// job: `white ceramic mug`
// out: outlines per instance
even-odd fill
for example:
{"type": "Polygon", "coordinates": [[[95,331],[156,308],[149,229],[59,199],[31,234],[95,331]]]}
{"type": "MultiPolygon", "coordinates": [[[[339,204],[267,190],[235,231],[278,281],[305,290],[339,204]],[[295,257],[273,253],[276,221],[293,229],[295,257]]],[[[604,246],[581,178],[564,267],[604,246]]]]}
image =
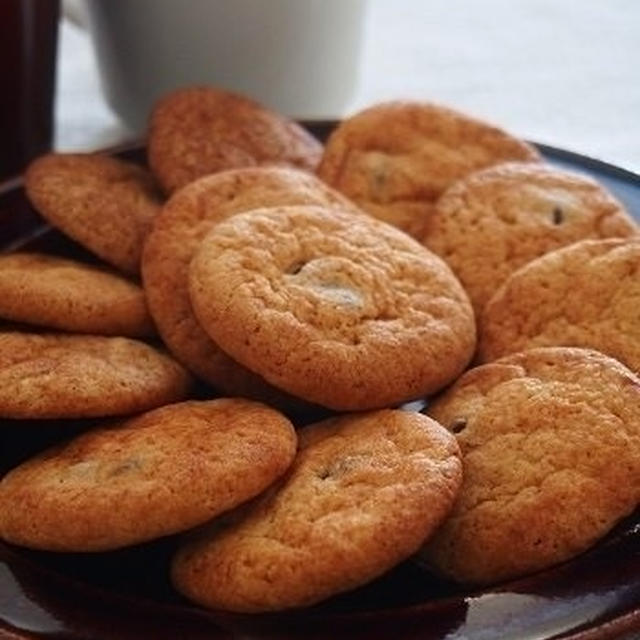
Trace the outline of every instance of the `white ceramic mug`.
{"type": "Polygon", "coordinates": [[[111,107],[133,131],[144,130],[151,104],[160,96],[176,87],[198,84],[209,84],[243,93],[282,113],[301,119],[324,119],[340,117],[347,106],[357,81],[364,18],[367,0],[86,0],[90,27],[96,50],[104,93],[111,107]]]}

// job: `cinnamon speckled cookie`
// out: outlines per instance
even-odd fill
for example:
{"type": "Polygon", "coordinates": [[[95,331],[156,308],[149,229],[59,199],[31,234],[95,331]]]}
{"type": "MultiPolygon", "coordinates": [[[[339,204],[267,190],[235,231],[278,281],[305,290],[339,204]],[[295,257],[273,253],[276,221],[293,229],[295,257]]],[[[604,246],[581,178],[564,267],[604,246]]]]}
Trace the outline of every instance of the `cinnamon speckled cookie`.
{"type": "Polygon", "coordinates": [[[342,121],[328,139],[318,173],[327,183],[344,193],[369,213],[402,229],[417,238],[422,238],[424,225],[430,216],[437,198],[456,180],[476,170],[505,161],[536,161],[540,159],[538,152],[530,145],[489,124],[442,106],[421,102],[398,101],[378,104],[342,121]]]}
{"type": "Polygon", "coordinates": [[[640,379],[618,361],[594,351],[570,348],[540,348],[517,354],[466,372],[446,393],[430,405],[429,415],[455,432],[463,454],[464,480],[452,514],[421,552],[421,557],[444,575],[464,583],[482,584],[491,583],[538,571],[576,556],[601,539],[620,520],[633,512],[640,500],[640,379]]]}
{"type": "Polygon", "coordinates": [[[447,261],[467,291],[477,314],[510,273],[531,260],[550,251],[583,239],[630,236],[638,233],[637,225],[621,204],[605,188],[586,176],[566,172],[538,163],[508,163],[473,173],[457,182],[442,195],[427,222],[422,240],[426,246],[447,261]]]}
{"type": "Polygon", "coordinates": [[[147,344],[129,338],[62,334],[37,334],[14,332],[0,332],[0,417],[17,418],[54,418],[95,417],[139,412],[186,397],[190,384],[190,378],[186,371],[173,360],[147,344]]]}
{"type": "Polygon", "coordinates": [[[586,240],[545,255],[527,264],[512,274],[486,305],[480,320],[479,358],[486,362],[506,354],[537,346],[567,345],[594,348],[618,359],[636,372],[640,371],[640,239],[586,240]]]}
{"type": "Polygon", "coordinates": [[[204,175],[227,169],[270,164],[287,165],[309,170],[315,169],[322,151],[320,143],[300,125],[243,96],[208,87],[193,87],[172,92],[160,100],[154,107],[150,121],[148,155],[150,167],[166,192],[171,192],[204,175]]]}
{"type": "Polygon", "coordinates": [[[190,262],[201,241],[216,223],[237,213],[263,206],[306,204],[349,207],[348,200],[309,173],[285,167],[255,167],[221,172],[200,178],[175,193],[164,206],[145,245],[142,264],[143,281],[151,312],[165,342],[174,355],[197,375],[229,395],[238,395],[273,402],[280,406],[291,406],[293,400],[267,383],[259,376],[236,362],[220,349],[200,326],[193,313],[188,290],[188,271],[190,262]]]}
{"type": "Polygon", "coordinates": [[[284,482],[269,496],[229,527],[186,544],[175,557],[172,570],[174,584],[186,596],[208,607],[246,612],[256,612],[305,606],[368,582],[411,555],[438,526],[451,508],[461,481],[462,470],[455,438],[434,421],[418,413],[385,410],[341,417],[304,428],[301,433],[300,451],[284,482]]]}
{"type": "Polygon", "coordinates": [[[161,199],[151,175],[143,168],[116,158],[94,154],[48,154],[38,158],[28,167],[25,178],[25,185],[27,196],[37,211],[53,225],[107,262],[127,273],[138,273],[143,242],[160,207],[161,199]]]}
{"type": "Polygon", "coordinates": [[[389,406],[432,393],[454,379],[466,367],[476,345],[473,312],[465,292],[444,262],[407,235],[380,221],[335,208],[301,205],[258,209],[234,216],[216,225],[200,245],[190,267],[190,290],[193,307],[201,325],[226,352],[273,384],[307,400],[339,411],[389,406]]]}
{"type": "Polygon", "coordinates": [[[187,402],[163,407],[114,425],[89,431],[64,444],[40,454],[11,471],[0,481],[0,537],[14,543],[34,548],[61,551],[100,551],[137,543],[191,528],[257,495],[281,475],[293,460],[296,450],[296,437],[292,425],[279,413],[263,405],[237,399],[220,399],[206,402],[187,402]]]}
{"type": "Polygon", "coordinates": [[[144,293],[141,287],[111,271],[64,258],[38,253],[20,252],[0,255],[0,317],[16,322],[27,323],[72,332],[138,337],[154,334],[153,323],[147,309],[144,293]]]}

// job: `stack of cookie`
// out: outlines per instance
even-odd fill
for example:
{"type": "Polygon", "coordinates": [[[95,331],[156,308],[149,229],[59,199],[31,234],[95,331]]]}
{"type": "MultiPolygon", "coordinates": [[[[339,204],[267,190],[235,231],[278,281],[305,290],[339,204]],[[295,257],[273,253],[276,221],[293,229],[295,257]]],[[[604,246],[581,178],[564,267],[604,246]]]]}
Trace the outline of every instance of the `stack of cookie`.
{"type": "Polygon", "coordinates": [[[511,578],[566,560],[592,545],[638,505],[640,493],[640,358],[635,352],[640,324],[630,311],[637,295],[640,246],[634,221],[611,195],[591,180],[548,168],[532,146],[493,126],[437,105],[401,102],[377,105],[339,124],[324,146],[297,124],[241,96],[203,87],[178,91],[159,101],[150,119],[148,170],[108,156],[51,154],[35,161],[26,173],[26,194],[43,217],[96,256],[90,265],[51,255],[18,252],[0,257],[0,316],[21,325],[0,335],[0,416],[15,418],[111,417],[110,421],[21,464],[0,481],[0,537],[19,545],[59,551],[101,551],[189,531],[170,568],[177,590],[207,607],[251,612],[306,606],[369,581],[410,557],[461,583],[481,584],[511,578]],[[397,409],[405,402],[430,398],[429,415],[397,409]],[[193,378],[206,384],[205,398],[193,399],[193,378]],[[303,427],[319,409],[336,415],[303,427]],[[475,354],[490,363],[466,371],[475,354]]]}

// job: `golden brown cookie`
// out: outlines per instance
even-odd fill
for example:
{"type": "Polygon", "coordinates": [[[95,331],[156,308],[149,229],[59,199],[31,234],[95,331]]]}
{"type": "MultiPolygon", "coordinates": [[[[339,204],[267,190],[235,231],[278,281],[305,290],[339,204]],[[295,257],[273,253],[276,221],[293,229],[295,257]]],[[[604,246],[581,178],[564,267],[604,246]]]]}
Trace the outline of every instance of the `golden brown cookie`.
{"type": "Polygon", "coordinates": [[[155,105],[150,122],[148,152],[149,164],[164,190],[169,193],[204,175],[227,169],[274,164],[288,165],[314,171],[322,152],[322,146],[314,137],[298,124],[243,96],[208,87],[195,87],[173,91],[155,105]]]}
{"type": "Polygon", "coordinates": [[[200,178],[175,193],[164,206],[145,245],[142,263],[143,282],[152,315],[167,346],[180,361],[199,376],[228,395],[238,395],[275,403],[279,406],[291,405],[293,399],[276,390],[259,376],[236,362],[220,349],[200,326],[192,311],[188,288],[188,271],[190,262],[201,241],[216,223],[234,214],[263,206],[310,204],[347,207],[351,206],[346,199],[311,174],[294,169],[281,167],[256,167],[221,172],[200,178]]]}
{"type": "Polygon", "coordinates": [[[484,362],[531,347],[561,345],[594,348],[620,360],[636,373],[640,372],[640,239],[612,239],[608,240],[586,240],[552,252],[529,263],[512,274],[487,304],[480,320],[479,358],[484,362]]]}
{"type": "Polygon", "coordinates": [[[291,423],[278,412],[260,404],[238,399],[220,399],[206,402],[187,402],[163,407],[109,427],[95,429],[40,454],[11,471],[0,481],[0,536],[10,542],[34,548],[61,551],[99,551],[130,545],[192,528],[262,492],[288,468],[296,453],[296,435],[291,423]]]}
{"type": "Polygon", "coordinates": [[[170,358],[145,343],[126,338],[62,334],[38,334],[14,332],[0,332],[0,417],[17,418],[57,418],[92,417],[127,414],[142,411],[182,399],[186,396],[190,385],[190,377],[184,369],[170,358]]]}
{"type": "Polygon", "coordinates": [[[491,583],[534,572],[576,556],[601,539],[620,519],[633,512],[640,499],[640,379],[619,362],[591,349],[559,348],[532,349],[468,371],[442,396],[430,405],[428,414],[455,432],[463,454],[464,480],[453,511],[438,532],[421,551],[421,556],[440,572],[460,582],[478,584],[491,583]]]}
{"type": "Polygon", "coordinates": [[[27,196],[37,211],[53,225],[107,262],[128,273],[138,273],[143,242],[160,207],[161,200],[151,175],[143,168],[116,158],[93,154],[49,154],[36,159],[28,168],[25,178],[25,185],[27,196]]]}
{"type": "Polygon", "coordinates": [[[513,271],[540,255],[583,239],[630,236],[638,233],[637,225],[621,204],[605,188],[586,176],[570,173],[539,163],[507,163],[473,173],[457,182],[441,196],[426,224],[423,243],[446,261],[461,281],[478,313],[497,289],[513,271]]]}
{"type": "Polygon", "coordinates": [[[200,245],[189,270],[192,306],[202,326],[225,351],[271,383],[309,401],[337,410],[380,408],[430,394],[454,379],[465,367],[475,348],[475,328],[472,308],[463,289],[444,262],[401,231],[375,219],[334,208],[302,205],[259,209],[237,215],[216,225],[200,245]]]}
{"type": "Polygon", "coordinates": [[[417,238],[422,238],[424,225],[432,211],[436,200],[454,181],[476,170],[505,161],[536,161],[540,159],[538,152],[530,145],[489,124],[442,106],[420,102],[399,101],[377,104],[343,121],[329,137],[318,171],[319,176],[332,186],[344,193],[369,213],[402,229],[417,238]]]}
{"type": "Polygon", "coordinates": [[[246,612],[268,611],[309,605],[372,580],[412,554],[438,526],[451,508],[461,481],[462,470],[455,438],[439,425],[422,414],[399,411],[385,410],[364,414],[345,416],[307,427],[302,432],[300,450],[284,482],[236,523],[221,531],[204,536],[184,546],[174,559],[172,570],[174,584],[186,596],[208,607],[246,612]]]}
{"type": "Polygon", "coordinates": [[[147,309],[144,293],[141,287],[127,280],[115,272],[64,258],[38,253],[21,252],[0,255],[0,317],[16,322],[26,323],[73,332],[136,337],[154,334],[153,323],[147,309]]]}

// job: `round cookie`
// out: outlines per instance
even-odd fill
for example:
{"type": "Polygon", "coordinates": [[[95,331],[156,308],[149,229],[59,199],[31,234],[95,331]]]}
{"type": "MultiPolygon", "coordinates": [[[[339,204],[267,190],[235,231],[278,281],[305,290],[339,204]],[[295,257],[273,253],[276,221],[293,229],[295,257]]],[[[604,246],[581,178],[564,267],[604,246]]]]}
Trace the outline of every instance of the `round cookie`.
{"type": "Polygon", "coordinates": [[[142,275],[149,306],[159,331],[168,347],[177,359],[199,376],[227,395],[240,395],[287,407],[294,406],[294,399],[275,389],[256,374],[236,362],[223,351],[217,345],[200,326],[192,311],[188,288],[188,271],[191,260],[202,240],[215,224],[237,213],[263,206],[306,204],[352,207],[344,197],[327,186],[311,174],[295,169],[280,167],[256,167],[221,172],[200,178],[176,192],[164,206],[145,245],[142,262],[142,275]]]}
{"type": "Polygon", "coordinates": [[[585,240],[547,254],[527,264],[512,274],[487,304],[481,316],[478,356],[484,363],[507,354],[533,347],[562,345],[593,348],[616,358],[637,373],[640,369],[640,239],[585,240]]]}
{"type": "Polygon", "coordinates": [[[151,175],[143,168],[116,158],[93,154],[52,154],[38,157],[28,168],[25,177],[26,194],[37,211],[50,223],[107,262],[125,272],[133,274],[138,272],[143,242],[160,207],[161,200],[151,175]]]}
{"type": "Polygon", "coordinates": [[[299,453],[283,483],[230,526],[196,539],[179,550],[171,565],[174,585],[189,598],[208,607],[251,613],[306,606],[370,581],[414,553],[428,536],[437,528],[451,508],[461,482],[462,470],[455,438],[434,421],[418,413],[386,410],[340,417],[302,429],[299,453]]]}
{"type": "Polygon", "coordinates": [[[186,371],[173,360],[145,343],[126,338],[59,334],[38,334],[14,332],[0,332],[0,418],[59,418],[92,417],[127,414],[142,411],[182,399],[187,395],[191,380],[186,371]]]}
{"type": "Polygon", "coordinates": [[[205,402],[187,402],[163,407],[109,427],[92,430],[34,457],[8,473],[0,483],[0,537],[10,542],[34,548],[59,551],[101,551],[138,543],[192,528],[262,492],[288,468],[296,454],[296,436],[292,424],[278,412],[260,404],[238,399],[219,399],[205,402]]]}
{"type": "Polygon", "coordinates": [[[394,405],[432,393],[454,379],[465,367],[475,349],[475,328],[472,308],[463,289],[444,262],[407,235],[383,222],[336,208],[302,205],[259,209],[237,215],[216,225],[202,243],[190,266],[190,291],[193,308],[202,326],[226,352],[276,386],[309,401],[337,410],[371,409],[394,405]]]}
{"type": "Polygon", "coordinates": [[[513,271],[540,255],[583,239],[630,236],[638,233],[637,225],[621,204],[603,187],[590,178],[537,163],[507,163],[473,173],[454,184],[440,197],[431,216],[426,221],[423,243],[447,262],[464,286],[478,314],[492,295],[513,271]]]}
{"type": "Polygon", "coordinates": [[[429,406],[429,415],[455,432],[463,454],[464,479],[454,509],[436,535],[425,545],[419,556],[441,573],[462,583],[481,584],[493,583],[541,570],[569,559],[589,548],[636,508],[640,498],[640,379],[619,362],[596,351],[573,348],[554,347],[529,350],[468,371],[444,394],[429,406]]]}
{"type": "Polygon", "coordinates": [[[322,152],[322,145],[301,126],[245,97],[225,91],[208,87],[193,87],[172,92],[160,100],[154,107],[150,121],[148,149],[149,166],[165,191],[169,193],[204,175],[228,169],[278,163],[314,171],[322,152]]]}
{"type": "Polygon", "coordinates": [[[329,137],[318,171],[319,177],[346,195],[372,215],[396,226],[419,239],[438,197],[456,180],[476,170],[505,161],[536,161],[540,159],[538,152],[530,145],[493,126],[442,106],[420,102],[399,101],[382,103],[366,109],[343,121],[329,137]]]}
{"type": "Polygon", "coordinates": [[[26,323],[73,332],[136,337],[154,334],[154,326],[147,308],[142,288],[111,271],[64,258],[38,253],[19,252],[0,255],[0,317],[16,322],[26,323]]]}

